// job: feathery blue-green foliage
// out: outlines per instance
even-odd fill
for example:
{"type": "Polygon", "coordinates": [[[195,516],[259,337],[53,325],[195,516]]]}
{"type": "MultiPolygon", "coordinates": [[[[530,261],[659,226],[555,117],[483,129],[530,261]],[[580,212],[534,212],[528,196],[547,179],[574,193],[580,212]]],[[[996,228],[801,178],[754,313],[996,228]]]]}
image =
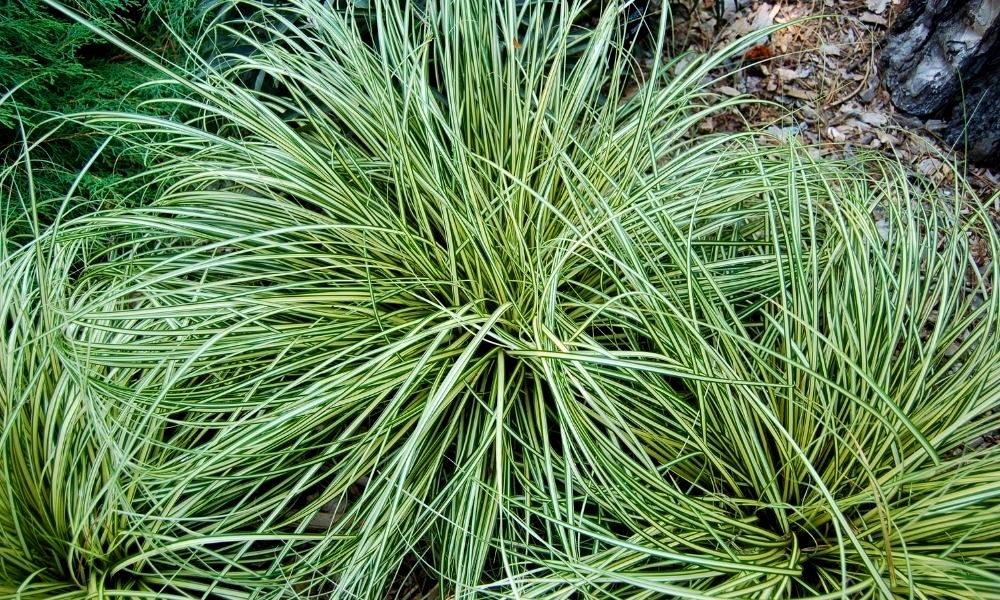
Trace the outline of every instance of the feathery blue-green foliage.
{"type": "MultiPolygon", "coordinates": [[[[11,0],[0,6],[0,95],[11,94],[7,101],[0,103],[0,155],[6,162],[15,159],[21,151],[23,133],[37,127],[48,133],[46,143],[35,150],[34,186],[44,195],[55,196],[70,185],[105,140],[90,129],[75,126],[72,121],[62,121],[59,131],[50,131],[55,122],[48,120],[54,111],[64,114],[87,110],[133,110],[142,100],[161,95],[163,91],[136,89],[158,73],[121,48],[110,43],[83,24],[69,18],[38,0],[11,0]]],[[[177,57],[180,43],[194,40],[198,29],[200,0],[75,0],[67,4],[104,29],[124,34],[156,55],[177,57]]],[[[76,185],[80,199],[76,210],[85,211],[101,197],[106,204],[117,180],[141,170],[141,159],[114,142],[109,150],[92,163],[76,185]]],[[[8,242],[17,245],[32,236],[21,205],[0,206],[5,221],[12,229],[8,242]]],[[[55,215],[42,206],[41,220],[48,221],[55,215]]]]}

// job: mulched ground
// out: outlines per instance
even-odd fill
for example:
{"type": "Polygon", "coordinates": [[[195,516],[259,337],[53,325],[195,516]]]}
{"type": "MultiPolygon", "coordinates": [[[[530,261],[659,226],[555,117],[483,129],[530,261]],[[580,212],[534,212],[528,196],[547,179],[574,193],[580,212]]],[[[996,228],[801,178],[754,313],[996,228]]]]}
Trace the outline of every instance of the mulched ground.
{"type": "MultiPolygon", "coordinates": [[[[1000,190],[1000,174],[981,167],[963,166],[961,156],[937,136],[943,124],[935,121],[921,122],[896,112],[880,79],[879,53],[882,39],[901,8],[901,0],[817,0],[768,3],[755,0],[719,0],[724,10],[716,9],[716,0],[685,0],[672,4],[675,17],[675,51],[683,50],[700,54],[776,23],[792,23],[743,56],[742,64],[726,65],[729,70],[748,67],[714,85],[714,91],[724,95],[748,95],[773,102],[776,106],[758,105],[737,115],[704,123],[705,129],[732,130],[744,128],[746,122],[780,136],[794,136],[804,143],[815,145],[817,154],[844,155],[862,147],[892,153],[920,173],[944,184],[953,175],[946,163],[955,162],[984,202],[1000,190]]],[[[993,213],[1000,216],[1000,199],[994,198],[993,213]]]]}

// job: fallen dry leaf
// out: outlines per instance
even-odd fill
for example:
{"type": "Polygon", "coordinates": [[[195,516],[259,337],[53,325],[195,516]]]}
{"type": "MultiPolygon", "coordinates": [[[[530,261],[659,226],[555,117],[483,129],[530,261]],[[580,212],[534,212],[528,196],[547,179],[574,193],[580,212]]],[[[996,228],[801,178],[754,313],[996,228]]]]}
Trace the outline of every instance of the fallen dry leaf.
{"type": "Polygon", "coordinates": [[[826,137],[830,140],[836,142],[842,142],[846,140],[846,136],[840,130],[835,127],[830,126],[826,130],[826,137]]]}
{"type": "Polygon", "coordinates": [[[839,45],[833,44],[822,44],[820,47],[820,51],[827,56],[841,56],[841,49],[839,45]]]}
{"type": "Polygon", "coordinates": [[[873,13],[880,15],[884,13],[889,4],[889,0],[867,0],[866,5],[869,10],[873,13]]]}
{"type": "Polygon", "coordinates": [[[798,71],[792,69],[782,68],[777,68],[775,72],[779,78],[783,81],[792,81],[800,78],[804,76],[798,71]]]}
{"type": "Polygon", "coordinates": [[[819,96],[816,92],[793,87],[785,90],[782,93],[787,96],[798,99],[810,101],[814,100],[819,96]]]}
{"type": "Polygon", "coordinates": [[[917,168],[919,172],[926,176],[930,176],[937,172],[942,165],[941,161],[933,158],[925,158],[918,163],[917,168]]]}
{"type": "Polygon", "coordinates": [[[877,126],[885,125],[888,121],[888,117],[884,113],[870,112],[863,112],[859,114],[860,120],[870,125],[877,126]]]}
{"type": "Polygon", "coordinates": [[[867,24],[871,24],[875,25],[886,26],[888,23],[886,19],[872,12],[864,12],[859,18],[860,21],[867,24]]]}
{"type": "Polygon", "coordinates": [[[754,61],[768,60],[773,58],[773,53],[767,45],[762,44],[750,48],[744,55],[744,60],[753,62],[754,61]]]}
{"type": "Polygon", "coordinates": [[[751,24],[751,29],[755,31],[761,29],[769,27],[774,24],[774,19],[781,7],[780,4],[773,6],[767,3],[762,3],[758,8],[751,24]]]}

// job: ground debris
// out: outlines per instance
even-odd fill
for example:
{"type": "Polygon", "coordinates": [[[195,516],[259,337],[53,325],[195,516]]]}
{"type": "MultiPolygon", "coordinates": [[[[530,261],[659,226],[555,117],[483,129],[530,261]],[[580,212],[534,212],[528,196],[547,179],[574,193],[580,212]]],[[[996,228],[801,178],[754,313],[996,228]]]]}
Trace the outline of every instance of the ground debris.
{"type": "Polygon", "coordinates": [[[675,29],[675,46],[669,50],[675,55],[685,51],[696,54],[704,54],[777,22],[791,24],[753,47],[741,60],[722,65],[715,74],[713,91],[725,97],[747,95],[775,103],[740,106],[731,118],[715,116],[709,126],[699,126],[699,133],[737,131],[748,125],[779,134],[771,136],[771,143],[781,143],[791,133],[815,155],[844,158],[846,146],[886,153],[910,166],[916,172],[940,184],[948,183],[956,171],[964,174],[983,201],[996,199],[999,175],[983,168],[968,167],[958,162],[952,149],[940,139],[940,128],[932,121],[922,124],[897,113],[882,83],[876,52],[885,30],[902,9],[902,0],[870,0],[766,2],[758,0],[722,0],[721,19],[714,0],[684,0],[688,21],[675,29]]]}

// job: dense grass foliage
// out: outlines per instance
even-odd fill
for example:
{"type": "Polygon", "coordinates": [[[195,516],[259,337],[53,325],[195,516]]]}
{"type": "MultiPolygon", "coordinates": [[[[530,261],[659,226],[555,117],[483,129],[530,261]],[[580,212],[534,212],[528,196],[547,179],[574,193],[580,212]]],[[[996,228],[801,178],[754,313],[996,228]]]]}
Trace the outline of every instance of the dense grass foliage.
{"type": "MultiPolygon", "coordinates": [[[[696,135],[698,121],[739,101],[716,101],[701,88],[710,70],[755,41],[683,65],[655,63],[636,93],[624,83],[636,78],[615,7],[583,36],[569,25],[584,6],[575,3],[440,1],[422,11],[373,1],[378,36],[359,30],[359,19],[301,0],[258,25],[276,28],[243,38],[256,50],[177,80],[201,116],[186,123],[135,113],[89,113],[86,123],[148,153],[146,178],[119,183],[138,206],[63,219],[0,261],[0,596],[29,598],[383,598],[410,568],[437,585],[442,598],[980,598],[1000,595],[1000,491],[996,483],[1000,449],[971,445],[1000,425],[1000,301],[996,261],[977,269],[970,248],[996,256],[998,235],[964,189],[935,190],[878,156],[822,161],[794,142],[754,134],[696,135]],[[246,72],[266,73],[279,84],[270,94],[244,86],[246,72]]],[[[5,201],[33,204],[30,152],[4,171],[5,201]]]]}

